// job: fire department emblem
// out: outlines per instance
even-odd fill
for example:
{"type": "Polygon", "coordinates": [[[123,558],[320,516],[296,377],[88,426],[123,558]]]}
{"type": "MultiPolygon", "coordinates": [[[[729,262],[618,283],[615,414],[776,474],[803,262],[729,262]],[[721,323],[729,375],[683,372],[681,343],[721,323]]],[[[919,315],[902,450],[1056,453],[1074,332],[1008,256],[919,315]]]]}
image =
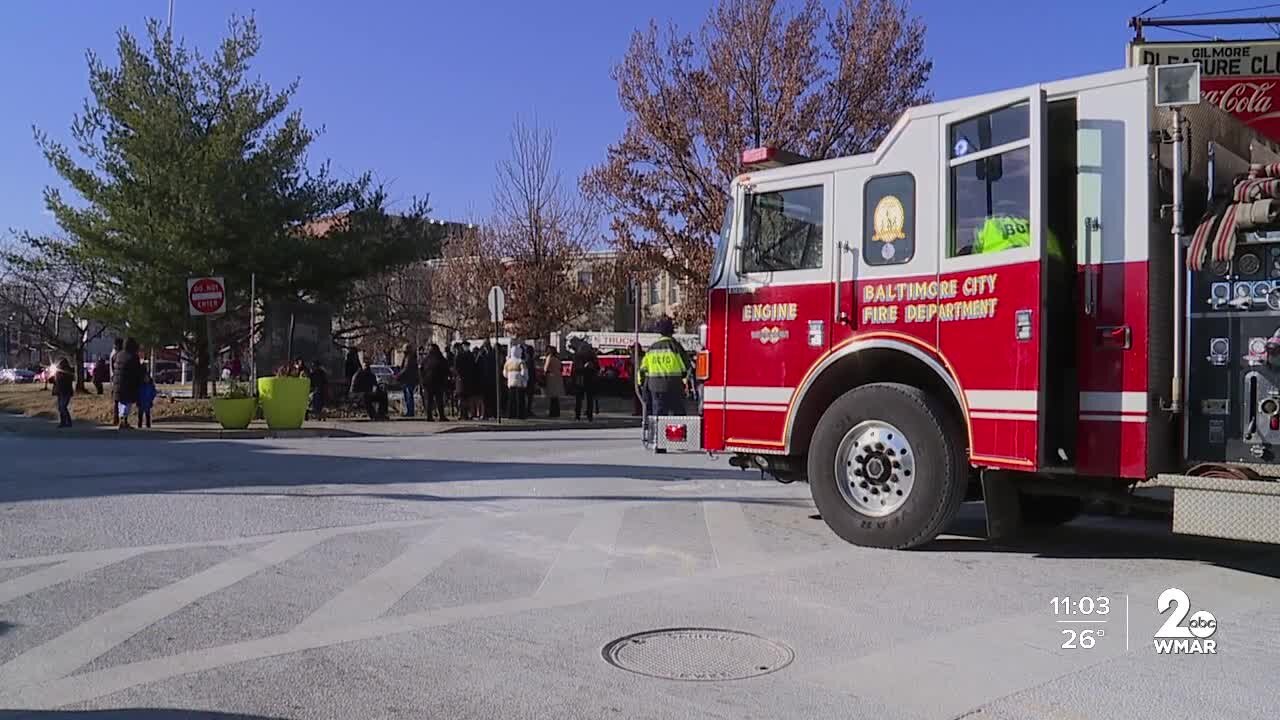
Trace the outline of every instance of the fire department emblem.
{"type": "Polygon", "coordinates": [[[905,224],[905,211],[902,203],[895,195],[885,195],[875,206],[872,223],[874,232],[872,237],[873,241],[888,243],[905,238],[904,228],[905,224]]]}
{"type": "Polygon", "coordinates": [[[789,338],[789,332],[787,329],[774,326],[772,327],[764,327],[751,332],[752,339],[758,340],[763,344],[776,344],[780,341],[789,338]]]}

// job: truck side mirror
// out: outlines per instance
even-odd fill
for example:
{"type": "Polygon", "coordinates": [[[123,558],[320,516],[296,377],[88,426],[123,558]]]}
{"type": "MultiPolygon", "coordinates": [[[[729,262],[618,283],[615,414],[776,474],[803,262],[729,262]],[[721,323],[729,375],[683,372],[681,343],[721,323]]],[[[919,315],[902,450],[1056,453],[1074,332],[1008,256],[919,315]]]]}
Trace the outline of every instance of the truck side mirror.
{"type": "Polygon", "coordinates": [[[1000,180],[1003,174],[1002,159],[1001,155],[993,155],[973,163],[975,168],[977,179],[993,182],[1000,180]]]}
{"type": "MultiPolygon", "coordinates": [[[[975,168],[977,179],[992,182],[998,181],[1003,175],[1002,161],[1000,155],[994,155],[975,162],[975,168]]],[[[993,143],[993,133],[991,115],[987,114],[977,118],[977,127],[979,150],[987,150],[991,148],[993,143]]]]}

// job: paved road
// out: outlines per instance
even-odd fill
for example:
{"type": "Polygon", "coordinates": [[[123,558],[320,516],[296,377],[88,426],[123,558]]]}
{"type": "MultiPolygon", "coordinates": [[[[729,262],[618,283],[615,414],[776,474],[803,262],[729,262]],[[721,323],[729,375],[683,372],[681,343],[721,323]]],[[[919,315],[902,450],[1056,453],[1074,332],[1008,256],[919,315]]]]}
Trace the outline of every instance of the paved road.
{"type": "MultiPolygon", "coordinates": [[[[629,431],[601,430],[427,437],[183,442],[0,437],[0,718],[102,718],[94,709],[127,709],[120,717],[168,719],[199,709],[219,718],[956,718],[1280,718],[1280,553],[1269,548],[1172,537],[1156,524],[1091,518],[1015,546],[996,548],[982,540],[978,508],[968,507],[947,536],[921,552],[889,552],[852,548],[833,539],[815,513],[804,486],[782,486],[701,458],[647,457],[634,448],[629,431]],[[602,660],[602,646],[626,634],[671,627],[725,628],[757,634],[788,648],[795,659],[775,672],[744,680],[693,682],[660,679],[619,670],[602,660]],[[1173,585],[1219,619],[1216,656],[1159,656],[1153,651],[1157,596],[1173,585]],[[1050,602],[1054,596],[1110,598],[1106,624],[1056,623],[1050,602]],[[1092,649],[1061,649],[1065,629],[1105,631],[1092,649]]],[[[696,637],[680,648],[655,643],[652,667],[785,663],[785,650],[757,655],[746,639],[716,647],[696,637]]]]}

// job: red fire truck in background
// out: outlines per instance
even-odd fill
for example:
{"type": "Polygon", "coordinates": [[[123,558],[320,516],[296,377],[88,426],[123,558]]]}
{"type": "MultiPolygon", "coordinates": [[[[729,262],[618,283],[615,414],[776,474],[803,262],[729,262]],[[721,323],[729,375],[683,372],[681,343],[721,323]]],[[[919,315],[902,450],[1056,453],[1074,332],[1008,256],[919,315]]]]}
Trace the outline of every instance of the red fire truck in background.
{"type": "Polygon", "coordinates": [[[715,259],[699,374],[704,385],[700,416],[645,418],[645,443],[652,448],[728,453],[734,466],[758,468],[783,480],[806,479],[822,518],[842,539],[867,546],[906,548],[929,542],[947,526],[966,497],[983,497],[994,536],[1023,524],[1065,522],[1091,497],[1140,504],[1135,487],[1172,486],[1175,532],[1280,543],[1280,429],[1280,225],[1271,207],[1252,209],[1257,193],[1280,196],[1276,147],[1215,106],[1198,103],[1198,66],[1137,67],[910,109],[871,154],[801,163],[772,148],[744,152],[744,172],[734,182],[715,259]]]}

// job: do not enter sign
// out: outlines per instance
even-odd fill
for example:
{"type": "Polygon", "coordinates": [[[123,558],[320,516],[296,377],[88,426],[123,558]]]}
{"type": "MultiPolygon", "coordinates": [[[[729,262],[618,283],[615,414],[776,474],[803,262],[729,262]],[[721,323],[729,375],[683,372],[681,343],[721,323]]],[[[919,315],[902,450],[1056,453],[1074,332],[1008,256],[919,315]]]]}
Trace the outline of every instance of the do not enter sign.
{"type": "Polygon", "coordinates": [[[200,278],[189,278],[187,282],[189,305],[189,311],[192,316],[203,316],[223,314],[225,310],[225,286],[222,277],[202,277],[200,278]]]}

